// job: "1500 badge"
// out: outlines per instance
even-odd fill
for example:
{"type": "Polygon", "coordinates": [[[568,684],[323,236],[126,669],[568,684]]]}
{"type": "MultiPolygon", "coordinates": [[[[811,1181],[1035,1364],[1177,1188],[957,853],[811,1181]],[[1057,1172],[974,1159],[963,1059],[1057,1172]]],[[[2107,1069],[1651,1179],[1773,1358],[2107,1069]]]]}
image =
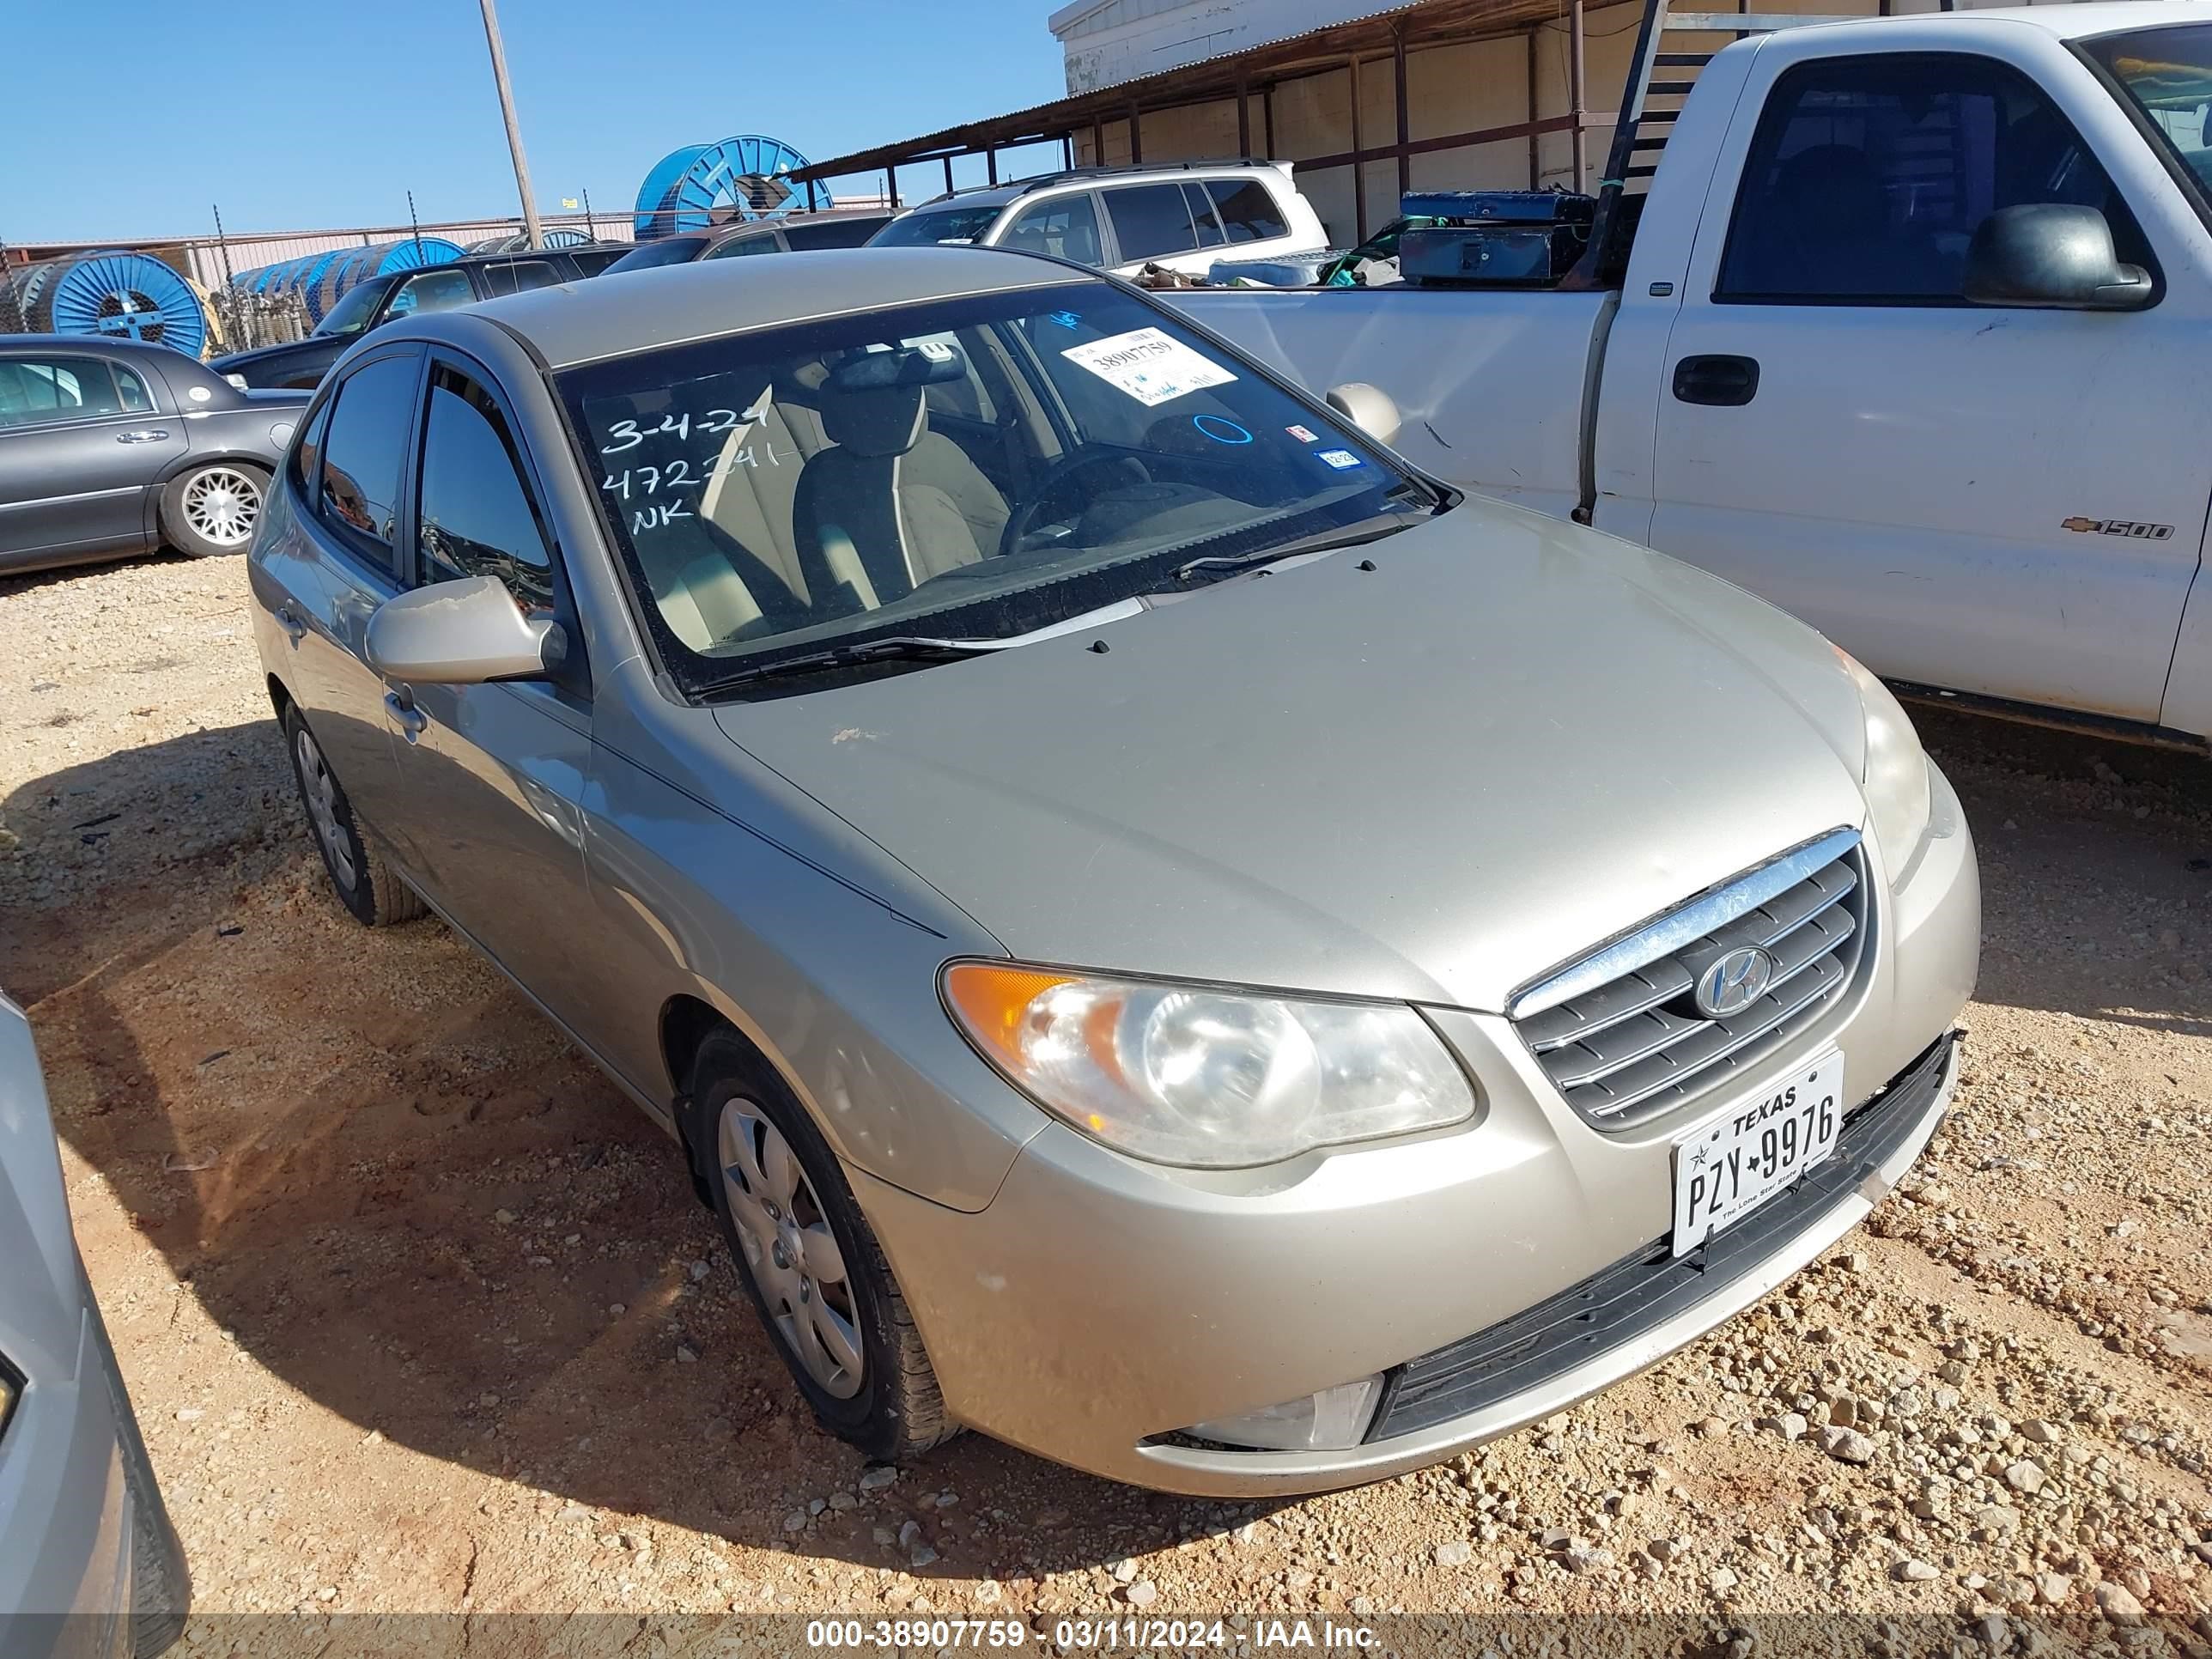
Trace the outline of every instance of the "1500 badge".
{"type": "Polygon", "coordinates": [[[2094,519],[2075,515],[2062,521],[2062,527],[2070,532],[2142,539],[2162,540],[2170,538],[2174,532],[2174,526],[2142,521],[2094,519]]]}

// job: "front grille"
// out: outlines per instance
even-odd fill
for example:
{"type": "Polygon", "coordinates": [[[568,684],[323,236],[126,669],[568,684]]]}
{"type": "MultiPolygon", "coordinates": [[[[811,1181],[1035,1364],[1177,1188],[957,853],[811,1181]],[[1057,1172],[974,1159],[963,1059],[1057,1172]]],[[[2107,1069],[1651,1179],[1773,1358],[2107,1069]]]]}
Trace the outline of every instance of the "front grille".
{"type": "Polygon", "coordinates": [[[1366,1437],[1370,1443],[1473,1414],[1595,1359],[1692,1309],[1753,1270],[1854,1192],[1905,1144],[1939,1093],[1957,1037],[1948,1032],[1845,1121],[1834,1152],[1796,1183],[1679,1259],[1663,1237],[1517,1316],[1401,1365],[1386,1376],[1384,1401],[1366,1437]]]}
{"type": "Polygon", "coordinates": [[[1851,984],[1863,957],[1868,906],[1858,832],[1841,829],[1800,847],[1690,901],[1547,976],[1512,999],[1513,1023],[1552,1081],[1580,1116],[1601,1128],[1626,1128],[1669,1111],[1720,1079],[1757,1062],[1818,1018],[1851,984]],[[1774,959],[1766,994],[1737,1014],[1712,1019],[1699,1012],[1692,993],[1700,972],[1718,957],[1745,945],[1763,946],[1774,959]]]}

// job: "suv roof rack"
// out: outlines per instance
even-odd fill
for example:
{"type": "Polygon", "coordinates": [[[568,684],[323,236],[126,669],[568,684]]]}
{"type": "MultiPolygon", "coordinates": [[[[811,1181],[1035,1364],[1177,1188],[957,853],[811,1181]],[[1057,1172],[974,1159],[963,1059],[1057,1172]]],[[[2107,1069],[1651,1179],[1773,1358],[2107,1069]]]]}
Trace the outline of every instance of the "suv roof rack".
{"type": "Polygon", "coordinates": [[[1013,190],[1018,197],[1048,186],[1124,175],[1237,167],[1281,167],[1285,163],[1259,157],[1233,157],[1170,161],[1104,164],[1060,169],[1019,179],[956,188],[928,198],[921,206],[994,190],[1013,190]]]}

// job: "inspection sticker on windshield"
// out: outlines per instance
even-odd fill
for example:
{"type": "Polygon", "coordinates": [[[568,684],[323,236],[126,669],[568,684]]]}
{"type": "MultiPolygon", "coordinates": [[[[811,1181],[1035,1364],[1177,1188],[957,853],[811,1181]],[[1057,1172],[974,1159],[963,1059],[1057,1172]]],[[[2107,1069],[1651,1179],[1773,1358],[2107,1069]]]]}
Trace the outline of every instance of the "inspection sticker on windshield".
{"type": "Polygon", "coordinates": [[[1156,327],[1145,327],[1063,349],[1062,356],[1097,375],[1149,408],[1198,390],[1235,381],[1237,376],[1156,327]]]}
{"type": "Polygon", "coordinates": [[[1346,449],[1317,452],[1317,458],[1333,468],[1339,470],[1347,470],[1364,465],[1358,456],[1346,449]]]}
{"type": "Polygon", "coordinates": [[[1309,445],[1318,441],[1317,434],[1309,428],[1300,424],[1292,424],[1285,428],[1285,431],[1291,437],[1309,445]]]}

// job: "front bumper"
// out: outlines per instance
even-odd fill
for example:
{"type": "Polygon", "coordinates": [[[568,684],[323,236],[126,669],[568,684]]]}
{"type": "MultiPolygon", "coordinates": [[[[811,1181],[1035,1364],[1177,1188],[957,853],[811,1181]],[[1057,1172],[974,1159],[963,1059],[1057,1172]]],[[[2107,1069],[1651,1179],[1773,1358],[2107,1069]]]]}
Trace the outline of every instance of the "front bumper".
{"type": "Polygon", "coordinates": [[[1622,1133],[1600,1133],[1567,1107],[1506,1020],[1460,1011],[1427,1011],[1483,1090],[1476,1121],[1449,1131],[1234,1173],[1165,1170],[1124,1158],[1054,1122],[1028,1144],[985,1211],[962,1215],[855,1172],[854,1183],[921,1328],[950,1412],[974,1427],[1050,1458],[1138,1485],[1216,1497],[1288,1494],[1356,1484],[1424,1466],[1559,1410],[1654,1363],[1765,1295],[1863,1218],[1917,1157],[1948,1105],[1958,1065],[1948,1033],[1972,989],[1979,951],[1979,894],[1972,845],[1954,795],[1937,775],[1934,833],[1897,885],[1871,845],[1869,876],[1878,894],[1869,969],[1855,991],[1781,1053],[1674,1113],[1622,1133]],[[1832,1046],[1844,1055],[1846,1098],[1859,1106],[1831,1164],[1708,1247],[1729,1267],[1686,1293],[1674,1277],[1636,1274],[1671,1228],[1672,1146],[1683,1134],[1814,1051],[1832,1046]],[[1166,1439],[1189,1425],[1224,1419],[1380,1372],[1389,1377],[1377,1438],[1344,1450],[1261,1453],[1166,1439]],[[1500,1381],[1495,1367],[1426,1416],[1407,1411],[1410,1389],[1449,1395],[1468,1357],[1595,1285],[1610,1287],[1622,1305],[1605,1341],[1559,1343],[1500,1381]]]}

